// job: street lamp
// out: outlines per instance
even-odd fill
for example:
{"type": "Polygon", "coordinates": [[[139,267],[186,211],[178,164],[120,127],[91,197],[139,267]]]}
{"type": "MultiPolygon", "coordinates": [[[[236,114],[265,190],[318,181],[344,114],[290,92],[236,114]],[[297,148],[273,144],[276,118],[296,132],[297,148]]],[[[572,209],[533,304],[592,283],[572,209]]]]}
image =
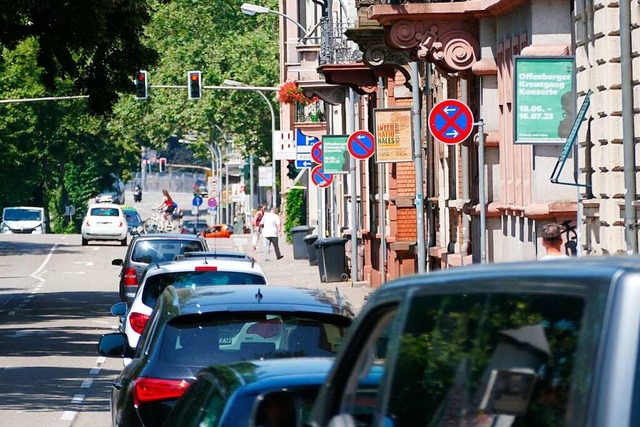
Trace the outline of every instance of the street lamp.
{"type": "MultiPolygon", "coordinates": [[[[267,104],[269,108],[271,116],[271,137],[273,142],[273,137],[275,133],[275,115],[273,107],[271,102],[265,94],[261,90],[256,90],[257,93],[260,94],[267,104]]],[[[272,205],[276,206],[277,199],[276,192],[276,161],[274,155],[276,153],[272,153],[272,175],[272,199],[273,197],[272,205]]],[[[222,83],[226,86],[237,87],[247,87],[248,85],[234,80],[227,79],[222,83]]],[[[251,202],[253,205],[253,180],[251,183],[251,202]]],[[[256,8],[262,8],[259,6],[255,6],[256,8]]],[[[245,3],[243,7],[249,4],[245,3]]],[[[251,162],[253,158],[251,155],[251,162]]],[[[255,5],[248,5],[250,6],[254,6],[255,5]]]]}
{"type": "Polygon", "coordinates": [[[241,6],[241,11],[245,14],[251,16],[255,15],[257,12],[262,14],[267,13],[273,13],[278,15],[284,18],[289,20],[294,23],[304,32],[305,36],[307,35],[307,30],[304,26],[294,19],[287,15],[278,11],[272,10],[268,8],[248,3],[243,3],[241,6]]]}

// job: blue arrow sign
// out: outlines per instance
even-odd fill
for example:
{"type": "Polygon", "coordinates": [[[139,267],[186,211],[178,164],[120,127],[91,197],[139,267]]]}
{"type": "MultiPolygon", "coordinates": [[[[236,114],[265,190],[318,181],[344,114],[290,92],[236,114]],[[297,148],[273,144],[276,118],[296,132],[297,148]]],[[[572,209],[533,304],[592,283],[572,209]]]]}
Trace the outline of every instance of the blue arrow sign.
{"type": "Polygon", "coordinates": [[[203,201],[203,198],[199,196],[195,196],[192,201],[192,206],[198,207],[202,205],[203,201]]]}
{"type": "Polygon", "coordinates": [[[297,165],[295,165],[299,168],[310,168],[313,166],[313,162],[309,160],[304,160],[302,161],[297,161],[297,165]]]}
{"type": "Polygon", "coordinates": [[[320,140],[313,136],[303,134],[298,128],[296,131],[296,168],[307,168],[311,167],[312,163],[306,163],[308,162],[312,162],[311,151],[312,146],[320,140]]]}

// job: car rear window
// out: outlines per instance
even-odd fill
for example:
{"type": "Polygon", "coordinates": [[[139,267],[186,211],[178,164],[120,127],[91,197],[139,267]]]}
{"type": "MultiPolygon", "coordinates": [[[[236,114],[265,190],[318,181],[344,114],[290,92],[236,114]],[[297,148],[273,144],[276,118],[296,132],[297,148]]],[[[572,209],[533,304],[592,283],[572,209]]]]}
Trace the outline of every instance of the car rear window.
{"type": "Polygon", "coordinates": [[[91,211],[90,215],[93,216],[112,217],[116,217],[120,215],[120,213],[119,209],[115,208],[99,207],[95,207],[97,208],[92,208],[91,211]]]}
{"type": "Polygon", "coordinates": [[[171,261],[175,259],[177,255],[182,255],[186,252],[197,251],[203,251],[205,249],[201,241],[197,240],[163,240],[157,239],[155,240],[148,240],[140,241],[135,244],[131,258],[133,262],[150,264],[154,262],[171,261]]]}
{"type": "MultiPolygon", "coordinates": [[[[386,416],[393,418],[397,426],[496,425],[506,417],[510,426],[564,426],[572,409],[584,408],[595,356],[595,347],[585,346],[585,336],[598,337],[599,323],[589,315],[585,296],[574,295],[489,293],[485,294],[427,295],[413,298],[401,336],[397,365],[390,394],[391,398],[386,416]]],[[[571,415],[576,420],[579,410],[571,415]]],[[[580,422],[571,425],[585,425],[580,422]]]]}
{"type": "Polygon", "coordinates": [[[261,275],[246,272],[228,271],[219,271],[193,271],[166,273],[146,277],[141,298],[143,303],[150,307],[154,307],[157,300],[167,286],[172,285],[177,288],[184,288],[206,286],[229,285],[248,285],[252,284],[261,285],[266,283],[265,278],[261,275]]]}
{"type": "Polygon", "coordinates": [[[351,320],[342,316],[308,313],[256,312],[223,312],[207,315],[187,315],[177,317],[168,322],[163,333],[159,359],[174,364],[201,366],[264,358],[305,357],[330,357],[336,355],[351,320]]]}

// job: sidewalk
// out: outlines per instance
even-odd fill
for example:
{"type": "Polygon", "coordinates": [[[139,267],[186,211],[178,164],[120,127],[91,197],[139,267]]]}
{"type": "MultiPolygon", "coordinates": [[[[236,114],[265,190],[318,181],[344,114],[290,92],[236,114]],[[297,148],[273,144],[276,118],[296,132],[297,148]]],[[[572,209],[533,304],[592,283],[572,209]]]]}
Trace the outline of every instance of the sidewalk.
{"type": "Polygon", "coordinates": [[[320,277],[318,266],[310,266],[308,259],[293,259],[293,244],[287,243],[285,237],[279,238],[279,244],[283,258],[279,260],[275,260],[275,254],[271,254],[270,261],[264,261],[262,242],[254,253],[251,243],[251,235],[246,234],[240,236],[236,235],[232,237],[237,250],[253,255],[260,264],[266,275],[270,285],[291,286],[334,291],[338,289],[345,299],[352,305],[355,312],[359,313],[366,301],[365,298],[372,290],[368,285],[360,285],[352,286],[351,281],[322,283],[320,277]]]}

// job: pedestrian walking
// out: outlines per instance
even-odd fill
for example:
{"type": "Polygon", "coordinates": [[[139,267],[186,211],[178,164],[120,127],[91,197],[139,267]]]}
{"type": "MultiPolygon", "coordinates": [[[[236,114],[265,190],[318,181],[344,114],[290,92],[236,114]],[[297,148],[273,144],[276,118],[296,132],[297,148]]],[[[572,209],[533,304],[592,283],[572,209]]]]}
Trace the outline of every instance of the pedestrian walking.
{"type": "Polygon", "coordinates": [[[270,211],[264,214],[261,221],[262,227],[262,233],[264,240],[265,261],[269,260],[270,250],[271,244],[273,246],[277,261],[283,257],[280,251],[278,240],[282,230],[280,218],[278,214],[279,213],[277,208],[273,207],[270,211]]]}
{"type": "Polygon", "coordinates": [[[569,258],[562,250],[562,245],[563,241],[562,236],[563,228],[560,224],[554,223],[549,223],[542,227],[542,245],[546,251],[546,255],[539,259],[542,260],[552,260],[554,259],[569,258]]]}
{"type": "Polygon", "coordinates": [[[253,214],[252,223],[252,242],[253,250],[256,251],[259,240],[260,241],[262,226],[262,220],[264,213],[265,207],[261,205],[253,214]]]}

